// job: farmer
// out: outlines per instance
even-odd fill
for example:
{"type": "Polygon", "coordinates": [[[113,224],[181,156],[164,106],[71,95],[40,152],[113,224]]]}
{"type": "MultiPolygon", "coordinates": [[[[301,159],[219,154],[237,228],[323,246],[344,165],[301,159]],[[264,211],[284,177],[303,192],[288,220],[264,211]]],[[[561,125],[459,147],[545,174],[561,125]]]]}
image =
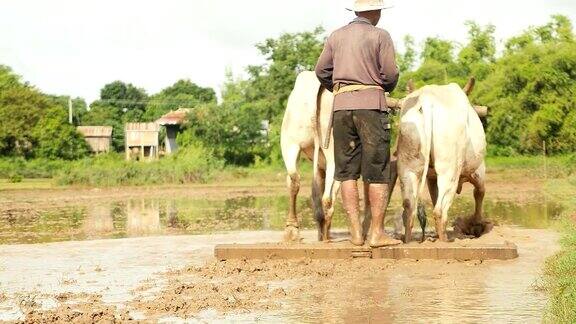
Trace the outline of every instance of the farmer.
{"type": "Polygon", "coordinates": [[[381,17],[381,9],[391,8],[381,0],[356,0],[350,11],[354,11],[357,17],[350,23],[332,33],[328,38],[315,70],[321,84],[335,95],[334,104],[333,127],[336,165],[335,180],[342,182],[342,201],[350,222],[351,242],[356,245],[363,245],[366,238],[370,247],[380,247],[402,243],[386,235],[383,228],[386,208],[388,204],[388,188],[391,176],[390,149],[391,130],[388,107],[386,103],[385,92],[391,92],[396,86],[399,74],[395,59],[394,45],[388,32],[376,27],[381,17]],[[357,181],[362,176],[372,217],[368,233],[363,233],[359,211],[359,194],[357,181]]]}

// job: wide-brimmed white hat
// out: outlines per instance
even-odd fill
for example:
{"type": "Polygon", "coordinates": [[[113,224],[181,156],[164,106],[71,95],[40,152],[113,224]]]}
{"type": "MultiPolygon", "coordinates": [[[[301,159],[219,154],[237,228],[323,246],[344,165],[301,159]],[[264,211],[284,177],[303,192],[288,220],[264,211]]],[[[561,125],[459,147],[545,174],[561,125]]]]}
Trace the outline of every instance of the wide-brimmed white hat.
{"type": "Polygon", "coordinates": [[[381,0],[355,0],[353,5],[350,7],[345,9],[356,12],[361,12],[386,9],[394,7],[393,6],[389,1],[381,0]]]}

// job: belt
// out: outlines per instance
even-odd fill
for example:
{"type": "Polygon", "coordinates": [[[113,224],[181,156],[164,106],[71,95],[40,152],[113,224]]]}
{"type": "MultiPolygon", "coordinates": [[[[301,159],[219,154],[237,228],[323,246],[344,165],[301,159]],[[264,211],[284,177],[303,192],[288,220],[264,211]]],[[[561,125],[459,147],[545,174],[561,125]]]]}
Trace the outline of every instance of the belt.
{"type": "Polygon", "coordinates": [[[344,93],[372,89],[378,89],[383,91],[383,87],[376,85],[368,85],[356,84],[343,86],[341,87],[337,84],[333,92],[334,96],[344,93]]]}
{"type": "MultiPolygon", "coordinates": [[[[343,93],[372,89],[378,89],[384,91],[383,87],[376,85],[367,85],[357,84],[341,86],[339,83],[336,83],[333,90],[333,95],[336,96],[343,93]]],[[[324,149],[328,149],[329,147],[333,125],[334,110],[332,110],[329,121],[328,127],[326,131],[326,136],[324,140],[323,147],[324,149]]],[[[386,129],[391,129],[388,124],[386,129]]],[[[390,111],[388,107],[386,107],[386,111],[390,111]]]]}

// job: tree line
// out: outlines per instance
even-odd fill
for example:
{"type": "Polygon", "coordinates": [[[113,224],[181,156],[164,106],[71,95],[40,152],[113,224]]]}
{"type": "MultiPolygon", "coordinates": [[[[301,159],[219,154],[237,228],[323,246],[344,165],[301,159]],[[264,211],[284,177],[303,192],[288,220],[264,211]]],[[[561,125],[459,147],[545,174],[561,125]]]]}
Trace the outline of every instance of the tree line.
{"type": "MultiPolygon", "coordinates": [[[[279,162],[279,129],[289,94],[299,71],[313,70],[327,34],[321,27],[307,32],[284,34],[256,45],[266,63],[247,67],[245,78],[238,79],[228,72],[219,103],[214,89],[201,87],[189,80],[180,80],[156,94],[150,95],[133,84],[115,81],[102,87],[99,99],[88,106],[81,97],[74,100],[74,126],[67,122],[67,97],[46,95],[23,81],[6,66],[0,66],[0,119],[4,122],[0,132],[0,156],[39,157],[51,159],[77,159],[88,155],[88,147],[75,129],[75,125],[113,125],[113,148],[120,152],[124,146],[124,123],[154,121],[167,112],[181,107],[194,108],[177,140],[183,146],[201,145],[212,150],[215,156],[229,164],[248,165],[258,161],[279,162]],[[272,129],[264,131],[262,121],[269,121],[272,129]]],[[[576,47],[573,28],[567,16],[555,15],[545,25],[532,27],[505,42],[500,50],[494,38],[495,27],[491,25],[483,26],[467,21],[468,37],[466,44],[431,36],[418,46],[410,35],[404,38],[404,51],[397,56],[401,77],[398,88],[392,95],[398,97],[405,95],[405,85],[411,79],[419,86],[427,84],[465,83],[469,76],[475,76],[478,82],[471,99],[474,103],[489,106],[489,115],[485,122],[491,155],[537,154],[546,146],[548,153],[556,154],[573,152],[576,142],[576,47]]]]}

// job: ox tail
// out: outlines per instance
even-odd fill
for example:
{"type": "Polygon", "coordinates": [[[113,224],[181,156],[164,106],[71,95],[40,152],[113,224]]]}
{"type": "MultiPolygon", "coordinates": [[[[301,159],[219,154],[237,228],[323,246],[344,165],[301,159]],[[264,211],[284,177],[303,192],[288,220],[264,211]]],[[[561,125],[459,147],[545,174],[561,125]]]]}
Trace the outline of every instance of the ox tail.
{"type": "Polygon", "coordinates": [[[313,161],[313,171],[312,194],[312,200],[314,212],[314,217],[320,229],[324,225],[325,217],[322,202],[322,196],[324,189],[325,183],[324,178],[320,169],[320,147],[319,143],[316,143],[314,148],[313,161]]]}
{"type": "MultiPolygon", "coordinates": [[[[322,201],[322,197],[325,185],[324,175],[322,175],[321,156],[320,156],[322,145],[322,126],[320,122],[321,117],[321,96],[324,89],[318,82],[316,89],[310,91],[310,94],[315,96],[308,98],[309,102],[315,104],[316,108],[313,118],[314,132],[314,136],[313,167],[312,199],[314,207],[314,217],[320,229],[324,226],[325,218],[322,201]]],[[[317,80],[315,74],[314,75],[315,80],[317,80]]]]}
{"type": "Polygon", "coordinates": [[[433,136],[433,111],[432,107],[424,103],[421,108],[422,109],[425,141],[422,141],[423,145],[421,152],[423,155],[425,160],[424,165],[421,181],[418,193],[418,196],[421,197],[427,182],[427,177],[429,169],[432,156],[433,136]]]}
{"type": "MultiPolygon", "coordinates": [[[[320,168],[320,151],[322,147],[323,143],[321,117],[321,108],[322,110],[321,101],[322,93],[324,89],[318,82],[317,87],[309,94],[314,95],[313,100],[310,97],[310,102],[314,102],[316,108],[315,113],[313,117],[314,133],[314,152],[313,161],[314,175],[320,168]]],[[[328,129],[328,133],[330,133],[332,129],[328,129]]],[[[328,134],[323,136],[329,136],[328,134]]]]}

